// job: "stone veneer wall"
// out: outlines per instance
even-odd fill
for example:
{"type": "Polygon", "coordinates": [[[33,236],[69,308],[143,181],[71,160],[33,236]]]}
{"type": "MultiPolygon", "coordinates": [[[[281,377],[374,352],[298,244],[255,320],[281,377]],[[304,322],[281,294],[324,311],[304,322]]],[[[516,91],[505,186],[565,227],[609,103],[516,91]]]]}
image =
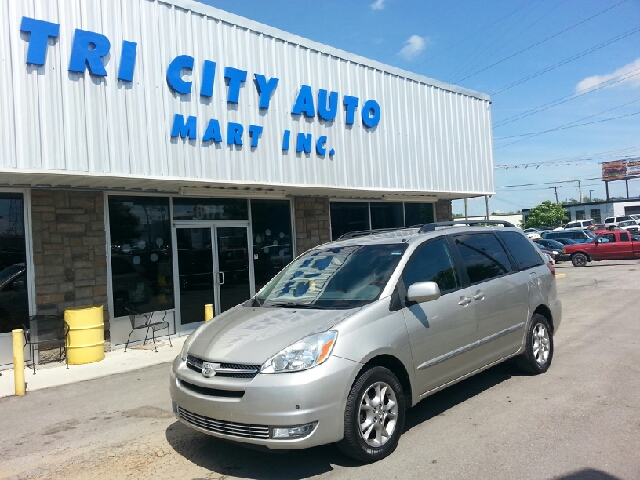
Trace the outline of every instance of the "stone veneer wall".
{"type": "Polygon", "coordinates": [[[440,199],[442,200],[438,200],[435,206],[436,218],[436,222],[440,222],[449,221],[453,220],[452,205],[452,200],[444,200],[440,199]]]}
{"type": "MultiPolygon", "coordinates": [[[[32,231],[35,273],[35,282],[37,314],[62,313],[66,308],[79,306],[104,305],[105,341],[109,339],[109,318],[107,306],[107,288],[106,237],[104,223],[104,198],[102,192],[67,191],[59,190],[31,190],[32,231]]],[[[107,349],[108,342],[104,342],[107,349]]]]}
{"type": "Polygon", "coordinates": [[[315,246],[328,242],[330,239],[330,218],[329,199],[321,197],[295,197],[293,200],[294,204],[295,218],[296,242],[296,256],[315,246]]]}

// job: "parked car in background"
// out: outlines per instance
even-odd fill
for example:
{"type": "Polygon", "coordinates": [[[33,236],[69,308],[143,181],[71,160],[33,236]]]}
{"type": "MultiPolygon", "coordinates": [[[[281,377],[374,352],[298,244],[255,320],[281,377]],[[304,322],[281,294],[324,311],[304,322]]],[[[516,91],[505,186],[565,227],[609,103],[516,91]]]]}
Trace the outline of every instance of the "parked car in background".
{"type": "Polygon", "coordinates": [[[186,339],[170,370],[170,392],[174,414],[185,425],[212,436],[277,449],[301,449],[336,442],[343,452],[363,462],[378,461],[393,452],[403,431],[406,410],[432,394],[511,357],[532,374],[544,373],[551,365],[554,349],[553,339],[561,320],[562,311],[555,280],[555,270],[519,229],[512,227],[457,226],[454,221],[339,240],[313,248],[293,261],[252,298],[202,325],[186,339]]]}
{"type": "Polygon", "coordinates": [[[571,245],[575,244],[580,243],[573,239],[561,237],[556,237],[558,238],[553,239],[553,241],[560,243],[563,245],[571,245]]]}
{"type": "Polygon", "coordinates": [[[569,260],[571,258],[567,255],[561,253],[565,245],[555,240],[549,239],[535,239],[534,242],[541,248],[551,251],[554,255],[554,259],[556,263],[563,261],[569,260]]]}
{"type": "Polygon", "coordinates": [[[532,239],[541,238],[541,235],[542,231],[536,228],[528,228],[524,230],[523,231],[528,238],[532,239]]]}
{"type": "Polygon", "coordinates": [[[639,233],[640,229],[640,225],[638,221],[631,219],[633,220],[628,220],[619,222],[618,227],[618,228],[626,230],[634,234],[635,234],[639,233]]]}
{"type": "Polygon", "coordinates": [[[566,229],[573,229],[577,228],[582,229],[586,229],[591,226],[595,224],[594,220],[593,219],[589,219],[587,220],[578,220],[567,223],[563,228],[566,229]]]}
{"type": "Polygon", "coordinates": [[[559,238],[569,238],[578,242],[581,243],[592,241],[595,237],[594,233],[590,231],[581,229],[573,229],[569,230],[563,230],[557,231],[547,232],[543,234],[542,238],[547,239],[551,239],[555,240],[559,238]]]}
{"type": "Polygon", "coordinates": [[[605,218],[604,222],[605,228],[609,229],[612,227],[618,226],[619,222],[630,220],[632,220],[631,216],[626,215],[624,216],[614,216],[605,218]]]}
{"type": "Polygon", "coordinates": [[[588,262],[596,260],[630,260],[640,258],[640,243],[633,240],[631,233],[621,229],[613,231],[601,233],[597,235],[594,242],[573,245],[565,247],[561,253],[570,255],[573,266],[586,266],[588,262]]]}
{"type": "Polygon", "coordinates": [[[601,230],[605,229],[605,225],[601,223],[596,223],[591,225],[586,229],[593,231],[601,230]]]}

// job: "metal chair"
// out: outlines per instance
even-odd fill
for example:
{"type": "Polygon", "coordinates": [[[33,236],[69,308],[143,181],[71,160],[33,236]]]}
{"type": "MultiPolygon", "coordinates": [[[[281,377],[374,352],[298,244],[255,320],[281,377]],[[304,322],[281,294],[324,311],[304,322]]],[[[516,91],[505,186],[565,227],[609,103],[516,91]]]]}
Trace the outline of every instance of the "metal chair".
{"type": "Polygon", "coordinates": [[[125,346],[125,352],[128,347],[132,333],[136,330],[146,330],[143,345],[145,345],[148,338],[149,330],[151,330],[154,347],[154,351],[157,352],[155,336],[156,331],[167,329],[169,342],[170,346],[172,347],[169,331],[169,322],[165,321],[167,311],[165,310],[161,321],[152,322],[153,312],[139,313],[129,306],[124,307],[128,314],[132,328],[125,346]]]}
{"type": "Polygon", "coordinates": [[[32,365],[34,376],[36,372],[36,356],[35,358],[36,345],[39,349],[59,348],[59,361],[62,361],[63,354],[68,368],[68,361],[66,353],[66,338],[68,330],[68,326],[62,317],[55,315],[35,315],[28,318],[28,325],[23,325],[25,346],[29,345],[30,349],[32,365]]]}

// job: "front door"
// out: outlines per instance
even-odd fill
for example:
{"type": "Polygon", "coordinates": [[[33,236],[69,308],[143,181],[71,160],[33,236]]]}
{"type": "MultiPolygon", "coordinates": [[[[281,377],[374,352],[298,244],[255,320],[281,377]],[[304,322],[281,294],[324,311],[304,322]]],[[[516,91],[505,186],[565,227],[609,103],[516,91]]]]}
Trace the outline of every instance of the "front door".
{"type": "Polygon", "coordinates": [[[209,304],[213,305],[214,316],[219,314],[248,299],[255,293],[251,247],[248,222],[175,222],[176,265],[177,307],[179,314],[180,330],[184,332],[193,329],[204,320],[205,305],[209,304]]]}

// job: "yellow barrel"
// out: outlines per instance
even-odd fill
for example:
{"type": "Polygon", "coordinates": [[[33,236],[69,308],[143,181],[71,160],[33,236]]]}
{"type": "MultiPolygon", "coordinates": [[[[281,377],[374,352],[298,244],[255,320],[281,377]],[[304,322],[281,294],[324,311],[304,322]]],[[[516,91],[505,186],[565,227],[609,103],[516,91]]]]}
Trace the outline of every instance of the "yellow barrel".
{"type": "Polygon", "coordinates": [[[69,328],[67,336],[67,355],[68,363],[76,365],[96,362],[104,359],[104,329],[103,306],[97,306],[68,309],[64,311],[64,318],[69,328]]]}
{"type": "Polygon", "coordinates": [[[213,304],[205,304],[204,313],[204,318],[205,322],[207,322],[214,318],[213,308],[213,304]]]}

